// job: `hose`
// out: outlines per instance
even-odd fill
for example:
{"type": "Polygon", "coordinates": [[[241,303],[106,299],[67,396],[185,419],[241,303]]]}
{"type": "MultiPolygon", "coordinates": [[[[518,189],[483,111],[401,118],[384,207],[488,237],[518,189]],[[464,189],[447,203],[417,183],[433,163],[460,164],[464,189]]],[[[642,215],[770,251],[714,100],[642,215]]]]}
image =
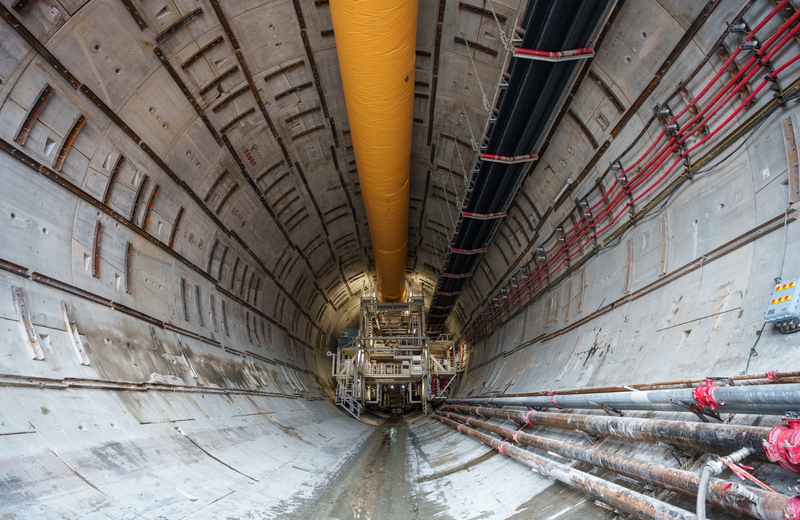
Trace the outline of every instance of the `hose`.
{"type": "Polygon", "coordinates": [[[714,474],[714,469],[708,464],[704,466],[704,467],[701,473],[698,490],[696,510],[696,513],[698,520],[706,520],[706,497],[711,476],[714,474]]]}
{"type": "Polygon", "coordinates": [[[723,461],[731,463],[737,463],[753,453],[752,448],[744,447],[734,452],[727,456],[708,461],[701,473],[697,496],[696,513],[698,520],[706,520],[706,499],[711,475],[720,475],[726,467],[723,461]]]}

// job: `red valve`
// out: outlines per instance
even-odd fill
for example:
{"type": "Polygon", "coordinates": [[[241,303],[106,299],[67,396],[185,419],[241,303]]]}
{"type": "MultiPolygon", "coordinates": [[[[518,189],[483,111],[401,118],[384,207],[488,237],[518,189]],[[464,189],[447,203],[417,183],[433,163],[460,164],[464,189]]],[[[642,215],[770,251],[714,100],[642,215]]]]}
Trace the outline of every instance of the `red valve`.
{"type": "Polygon", "coordinates": [[[701,407],[707,407],[711,410],[716,410],[716,407],[725,405],[725,403],[716,401],[713,396],[713,389],[720,387],[714,384],[712,379],[705,379],[703,385],[696,387],[693,391],[693,396],[700,406],[701,407]]]}
{"type": "MultiPolygon", "coordinates": [[[[800,418],[782,418],[788,424],[776,426],[769,432],[767,439],[764,443],[764,447],[768,460],[776,462],[786,469],[795,473],[800,473],[800,418]]],[[[798,514],[800,514],[800,501],[796,505],[798,514]]]]}

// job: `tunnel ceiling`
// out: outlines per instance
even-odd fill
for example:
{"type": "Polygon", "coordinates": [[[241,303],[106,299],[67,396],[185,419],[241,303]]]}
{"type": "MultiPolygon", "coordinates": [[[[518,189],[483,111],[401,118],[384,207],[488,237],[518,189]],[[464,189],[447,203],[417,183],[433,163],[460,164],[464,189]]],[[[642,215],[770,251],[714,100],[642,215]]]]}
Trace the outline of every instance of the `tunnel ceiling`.
{"type": "MultiPolygon", "coordinates": [[[[7,150],[20,149],[29,165],[55,168],[63,178],[123,216],[190,269],[216,281],[265,314],[303,344],[321,346],[327,334],[353,322],[363,282],[374,280],[375,268],[344,101],[328,0],[222,1],[81,0],[2,1],[7,22],[0,25],[2,70],[2,131],[7,150]],[[14,143],[15,135],[47,84],[53,89],[26,143],[14,143]],[[60,159],[65,141],[71,145],[60,159]]],[[[673,49],[697,44],[682,38],[710,16],[719,21],[733,17],[733,8],[714,1],[677,6],[666,0],[612,3],[591,39],[599,44],[597,56],[578,65],[539,144],[540,160],[532,164],[490,246],[449,317],[444,331],[460,332],[535,251],[534,245],[574,208],[551,208],[553,198],[569,176],[606,166],[594,155],[628,144],[613,142],[615,127],[641,124],[635,105],[673,49]]],[[[467,176],[507,57],[502,40],[512,34],[517,10],[524,11],[526,3],[441,1],[420,3],[417,34],[407,273],[410,280],[422,285],[430,301],[458,215],[467,176]]]]}

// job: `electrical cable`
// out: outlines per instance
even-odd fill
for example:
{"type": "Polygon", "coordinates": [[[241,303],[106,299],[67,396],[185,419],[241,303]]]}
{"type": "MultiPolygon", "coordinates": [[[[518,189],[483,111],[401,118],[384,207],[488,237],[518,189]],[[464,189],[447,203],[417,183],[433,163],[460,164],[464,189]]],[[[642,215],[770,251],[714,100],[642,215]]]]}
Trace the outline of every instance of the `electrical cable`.
{"type": "MultiPolygon", "coordinates": [[[[695,128],[692,133],[697,130],[711,117],[718,112],[722,105],[728,101],[731,97],[743,87],[745,82],[749,80],[756,71],[752,71],[745,76],[731,93],[720,106],[716,107],[707,117],[703,117],[697,124],[695,128]]],[[[754,91],[748,99],[742,105],[728,118],[703,140],[692,147],[691,149],[695,149],[709,139],[718,131],[730,121],[747,103],[757,92],[761,88],[766,84],[767,80],[765,80],[759,87],[756,91],[754,91]]],[[[614,200],[614,204],[610,204],[606,207],[603,213],[593,218],[594,221],[597,221],[604,217],[609,211],[610,209],[608,206],[614,207],[621,197],[618,195],[614,200]]],[[[773,77],[779,72],[786,68],[789,64],[800,58],[800,54],[771,74],[770,76],[773,77]]],[[[669,169],[661,178],[643,193],[638,196],[635,200],[639,199],[643,196],[659,183],[669,172],[669,169]]],[[[800,27],[797,27],[779,43],[782,45],[790,38],[800,30],[800,27]]],[[[621,216],[622,212],[620,212],[609,224],[605,226],[599,231],[594,234],[595,236],[606,229],[617,219],[621,216]]],[[[776,48],[770,51],[765,57],[771,57],[780,49],[776,48]]],[[[662,152],[651,160],[648,164],[651,165],[659,156],[663,154],[663,150],[662,152]]],[[[718,93],[715,97],[715,102],[722,98],[721,93],[718,93]]],[[[548,254],[554,250],[558,243],[556,243],[548,250],[548,254]]],[[[656,169],[666,158],[665,154],[660,161],[656,165],[656,169]]],[[[578,248],[580,251],[590,241],[587,241],[578,248]]],[[[548,265],[553,262],[558,258],[552,258],[548,261],[548,265]]],[[[649,177],[649,172],[638,184],[637,185],[641,184],[648,175],[649,177]]],[[[637,178],[643,174],[644,170],[637,173],[637,178]]],[[[670,168],[671,169],[680,161],[675,161],[670,168]]],[[[645,157],[653,148],[652,145],[649,150],[645,153],[645,157]]],[[[710,110],[713,105],[706,107],[706,110],[710,110]]],[[[687,136],[683,137],[684,141],[691,134],[687,134],[687,136]]],[[[775,34],[777,35],[782,34],[782,30],[775,34]]],[[[723,89],[723,92],[729,90],[729,86],[728,88],[723,89]]],[[[584,228],[588,226],[588,221],[584,226],[584,228]]],[[[569,256],[571,257],[578,253],[577,252],[569,256]]],[[[570,243],[571,243],[575,240],[574,236],[570,243]]],[[[507,306],[510,302],[505,302],[507,303],[503,306],[507,306]]],[[[696,116],[693,120],[694,121],[698,120],[696,116]]],[[[737,75],[737,78],[742,76],[741,75],[737,75]]],[[[740,72],[744,73],[745,69],[740,72]]],[[[773,42],[775,38],[773,34],[773,42]]],[[[563,265],[563,261],[559,266],[563,265]]],[[[763,121],[759,124],[763,124],[763,121]]],[[[655,169],[653,167],[653,172],[655,169]]],[[[607,192],[606,198],[608,194],[607,192]]]]}

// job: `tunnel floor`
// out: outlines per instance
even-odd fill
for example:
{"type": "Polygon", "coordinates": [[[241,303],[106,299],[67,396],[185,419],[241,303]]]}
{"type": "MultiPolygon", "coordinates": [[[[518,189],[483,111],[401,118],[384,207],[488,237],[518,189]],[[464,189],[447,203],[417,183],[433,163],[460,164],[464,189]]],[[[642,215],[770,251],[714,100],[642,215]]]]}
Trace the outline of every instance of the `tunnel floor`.
{"type": "Polygon", "coordinates": [[[307,518],[344,520],[348,519],[367,520],[413,520],[431,518],[442,509],[415,495],[406,468],[408,426],[405,416],[393,416],[382,422],[364,443],[356,455],[342,467],[338,473],[313,497],[285,518],[307,518]]]}

